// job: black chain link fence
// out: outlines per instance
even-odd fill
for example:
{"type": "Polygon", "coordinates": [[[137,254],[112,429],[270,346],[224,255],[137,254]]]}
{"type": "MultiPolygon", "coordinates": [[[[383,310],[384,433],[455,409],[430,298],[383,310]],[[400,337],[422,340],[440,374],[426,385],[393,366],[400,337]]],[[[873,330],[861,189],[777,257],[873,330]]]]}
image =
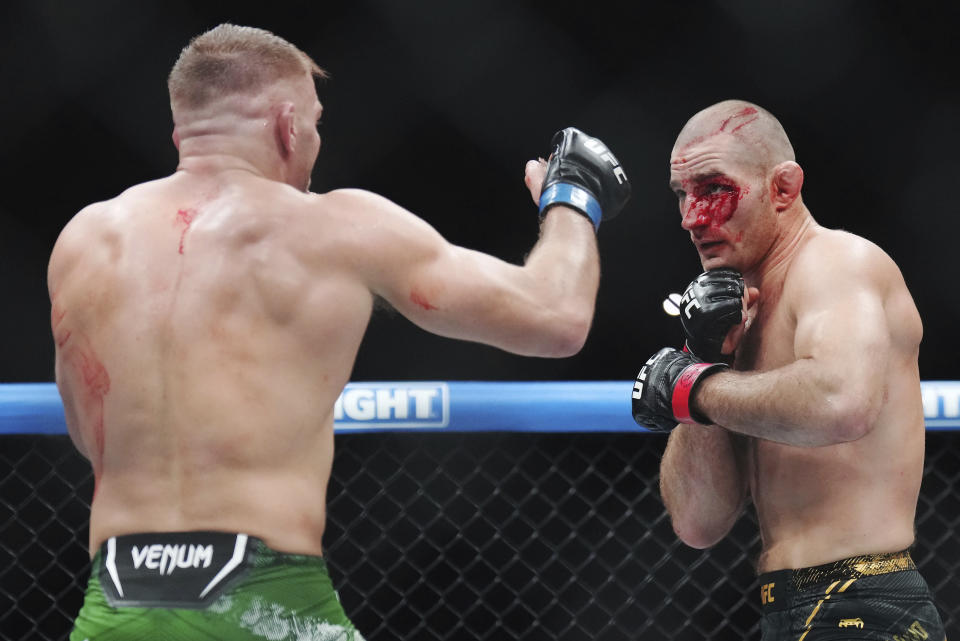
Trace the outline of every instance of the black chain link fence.
{"type": "MultiPolygon", "coordinates": [[[[643,434],[497,434],[388,434],[339,437],[329,494],[327,558],[345,609],[368,640],[514,639],[554,641],[666,639],[758,639],[759,606],[752,562],[759,548],[753,516],[743,517],[728,538],[707,552],[690,549],[675,539],[657,493],[657,472],[665,438],[643,434]]],[[[82,601],[82,588],[89,573],[86,524],[93,481],[88,465],[73,449],[67,437],[4,436],[0,443],[0,638],[15,640],[64,640],[82,601]]],[[[928,434],[926,473],[917,514],[918,540],[913,555],[935,594],[949,632],[960,619],[960,434],[928,434]]]]}

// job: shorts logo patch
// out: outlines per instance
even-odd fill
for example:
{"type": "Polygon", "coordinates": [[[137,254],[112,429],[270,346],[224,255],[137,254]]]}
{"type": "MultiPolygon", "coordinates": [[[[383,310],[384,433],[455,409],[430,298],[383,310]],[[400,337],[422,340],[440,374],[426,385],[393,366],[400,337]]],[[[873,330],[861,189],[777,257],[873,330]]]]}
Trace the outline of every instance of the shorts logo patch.
{"type": "Polygon", "coordinates": [[[136,534],[112,537],[104,543],[99,571],[100,584],[108,603],[114,607],[162,607],[203,608],[216,599],[229,583],[245,573],[249,539],[248,535],[217,532],[176,532],[170,533],[136,534]]]}
{"type": "Polygon", "coordinates": [[[864,629],[864,623],[862,619],[858,618],[847,618],[839,620],[838,627],[842,628],[853,627],[860,629],[864,629]]]}
{"type": "Polygon", "coordinates": [[[161,544],[143,545],[141,549],[134,544],[131,549],[131,553],[134,569],[140,569],[141,565],[150,570],[156,570],[162,575],[171,575],[175,568],[208,568],[213,560],[214,550],[212,545],[161,544]]]}
{"type": "Polygon", "coordinates": [[[774,586],[775,588],[775,583],[769,583],[761,586],[761,602],[763,606],[769,603],[773,603],[775,600],[773,592],[774,586]]]}

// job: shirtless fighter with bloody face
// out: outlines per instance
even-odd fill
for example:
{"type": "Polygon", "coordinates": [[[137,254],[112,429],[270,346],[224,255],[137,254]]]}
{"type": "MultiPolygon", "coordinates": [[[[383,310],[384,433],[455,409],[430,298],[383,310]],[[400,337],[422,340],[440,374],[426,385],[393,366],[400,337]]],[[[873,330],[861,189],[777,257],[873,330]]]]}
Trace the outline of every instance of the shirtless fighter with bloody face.
{"type": "Polygon", "coordinates": [[[96,481],[90,524],[90,549],[97,556],[72,641],[127,639],[361,639],[340,606],[322,559],[326,490],[333,458],[333,406],[349,376],[376,297],[382,297],[413,322],[439,335],[487,343],[520,354],[559,357],[577,353],[589,332],[600,272],[594,226],[624,207],[630,187],[618,163],[601,142],[571,128],[557,134],[549,162],[528,162],[525,179],[542,215],[541,236],[522,267],[447,243],[429,224],[382,197],[356,189],[314,194],[307,189],[321,142],[316,127],[322,112],[313,81],[322,71],[300,49],[264,30],[223,24],[191,41],[168,77],[180,164],[172,176],[132,187],[114,199],[88,206],[70,221],[56,243],[48,268],[57,377],[71,438],[92,463],[96,481]]]}
{"type": "Polygon", "coordinates": [[[728,533],[750,499],[756,511],[763,543],[759,563],[764,640],[944,638],[945,632],[927,587],[906,551],[914,541],[914,519],[923,466],[925,432],[917,362],[922,323],[897,266],[882,250],[859,236],[818,226],[800,196],[804,176],[781,124],[760,106],[728,100],[696,114],[681,131],[670,157],[670,185],[678,197],[682,227],[689,233],[706,271],[685,292],[681,316],[686,335],[686,350],[662,349],[643,365],[633,392],[634,417],[642,426],[671,432],[661,466],[661,492],[677,535],[691,547],[708,548],[728,533]]]}

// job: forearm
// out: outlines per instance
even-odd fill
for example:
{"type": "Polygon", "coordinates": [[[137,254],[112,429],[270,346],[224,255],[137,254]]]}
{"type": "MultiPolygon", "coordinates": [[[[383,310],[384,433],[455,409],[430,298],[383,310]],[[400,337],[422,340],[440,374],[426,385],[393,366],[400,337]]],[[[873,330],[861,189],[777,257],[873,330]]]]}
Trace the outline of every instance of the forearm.
{"type": "Polygon", "coordinates": [[[591,223],[585,216],[562,206],[557,206],[548,211],[542,223],[540,239],[527,257],[524,267],[534,278],[543,295],[555,304],[581,311],[586,310],[592,316],[599,284],[600,266],[596,233],[591,223]]]}
{"type": "Polygon", "coordinates": [[[856,440],[867,432],[879,405],[878,390],[863,384],[863,377],[829,374],[811,359],[801,359],[784,367],[764,372],[723,372],[706,378],[696,391],[692,405],[716,424],[735,432],[791,445],[815,447],[856,440]]]}
{"type": "Polygon", "coordinates": [[[587,217],[561,206],[555,206],[548,212],[541,226],[541,234],[523,266],[508,263],[483,253],[447,244],[437,244],[432,255],[419,270],[406,273],[407,277],[381,290],[385,298],[411,320],[427,330],[444,336],[481,342],[521,355],[544,357],[563,357],[573,355],[581,349],[591,326],[599,280],[599,263],[595,231],[587,217]]]}
{"type": "Polygon", "coordinates": [[[595,229],[585,216],[563,206],[557,206],[548,211],[542,223],[540,236],[522,267],[499,262],[487,264],[488,274],[500,274],[492,279],[495,285],[489,296],[481,294],[481,289],[474,289],[468,297],[470,304],[477,303],[478,307],[466,315],[474,319],[483,319],[489,333],[480,340],[517,354],[542,357],[567,357],[579,352],[587,338],[593,319],[600,274],[599,260],[595,229]]]}
{"type": "Polygon", "coordinates": [[[742,511],[746,494],[746,478],[740,462],[734,435],[716,426],[680,425],[671,434],[660,467],[660,491],[675,531],[681,540],[694,548],[705,548],[714,544],[729,532],[742,511]]]}

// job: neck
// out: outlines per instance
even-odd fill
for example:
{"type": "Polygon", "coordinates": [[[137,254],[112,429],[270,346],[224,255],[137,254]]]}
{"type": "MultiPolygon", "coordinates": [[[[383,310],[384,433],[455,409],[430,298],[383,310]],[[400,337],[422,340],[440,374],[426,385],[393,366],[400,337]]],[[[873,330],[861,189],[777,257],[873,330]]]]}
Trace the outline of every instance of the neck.
{"type": "Polygon", "coordinates": [[[789,218],[789,222],[782,228],[763,259],[753,268],[744,272],[744,279],[747,286],[756,287],[762,291],[766,288],[776,287],[782,284],[790,264],[808,238],[814,233],[818,226],[809,211],[804,205],[800,204],[800,211],[793,213],[789,218]]]}
{"type": "Polygon", "coordinates": [[[215,176],[225,172],[244,171],[270,180],[284,181],[286,172],[283,165],[272,151],[254,138],[212,133],[206,133],[180,139],[178,171],[183,171],[195,175],[215,176]]]}
{"type": "Polygon", "coordinates": [[[283,151],[277,138],[275,125],[269,107],[256,102],[252,103],[237,98],[223,100],[205,108],[192,111],[174,108],[179,152],[178,171],[209,176],[231,171],[242,170],[272,180],[285,181],[287,172],[283,151]]]}

